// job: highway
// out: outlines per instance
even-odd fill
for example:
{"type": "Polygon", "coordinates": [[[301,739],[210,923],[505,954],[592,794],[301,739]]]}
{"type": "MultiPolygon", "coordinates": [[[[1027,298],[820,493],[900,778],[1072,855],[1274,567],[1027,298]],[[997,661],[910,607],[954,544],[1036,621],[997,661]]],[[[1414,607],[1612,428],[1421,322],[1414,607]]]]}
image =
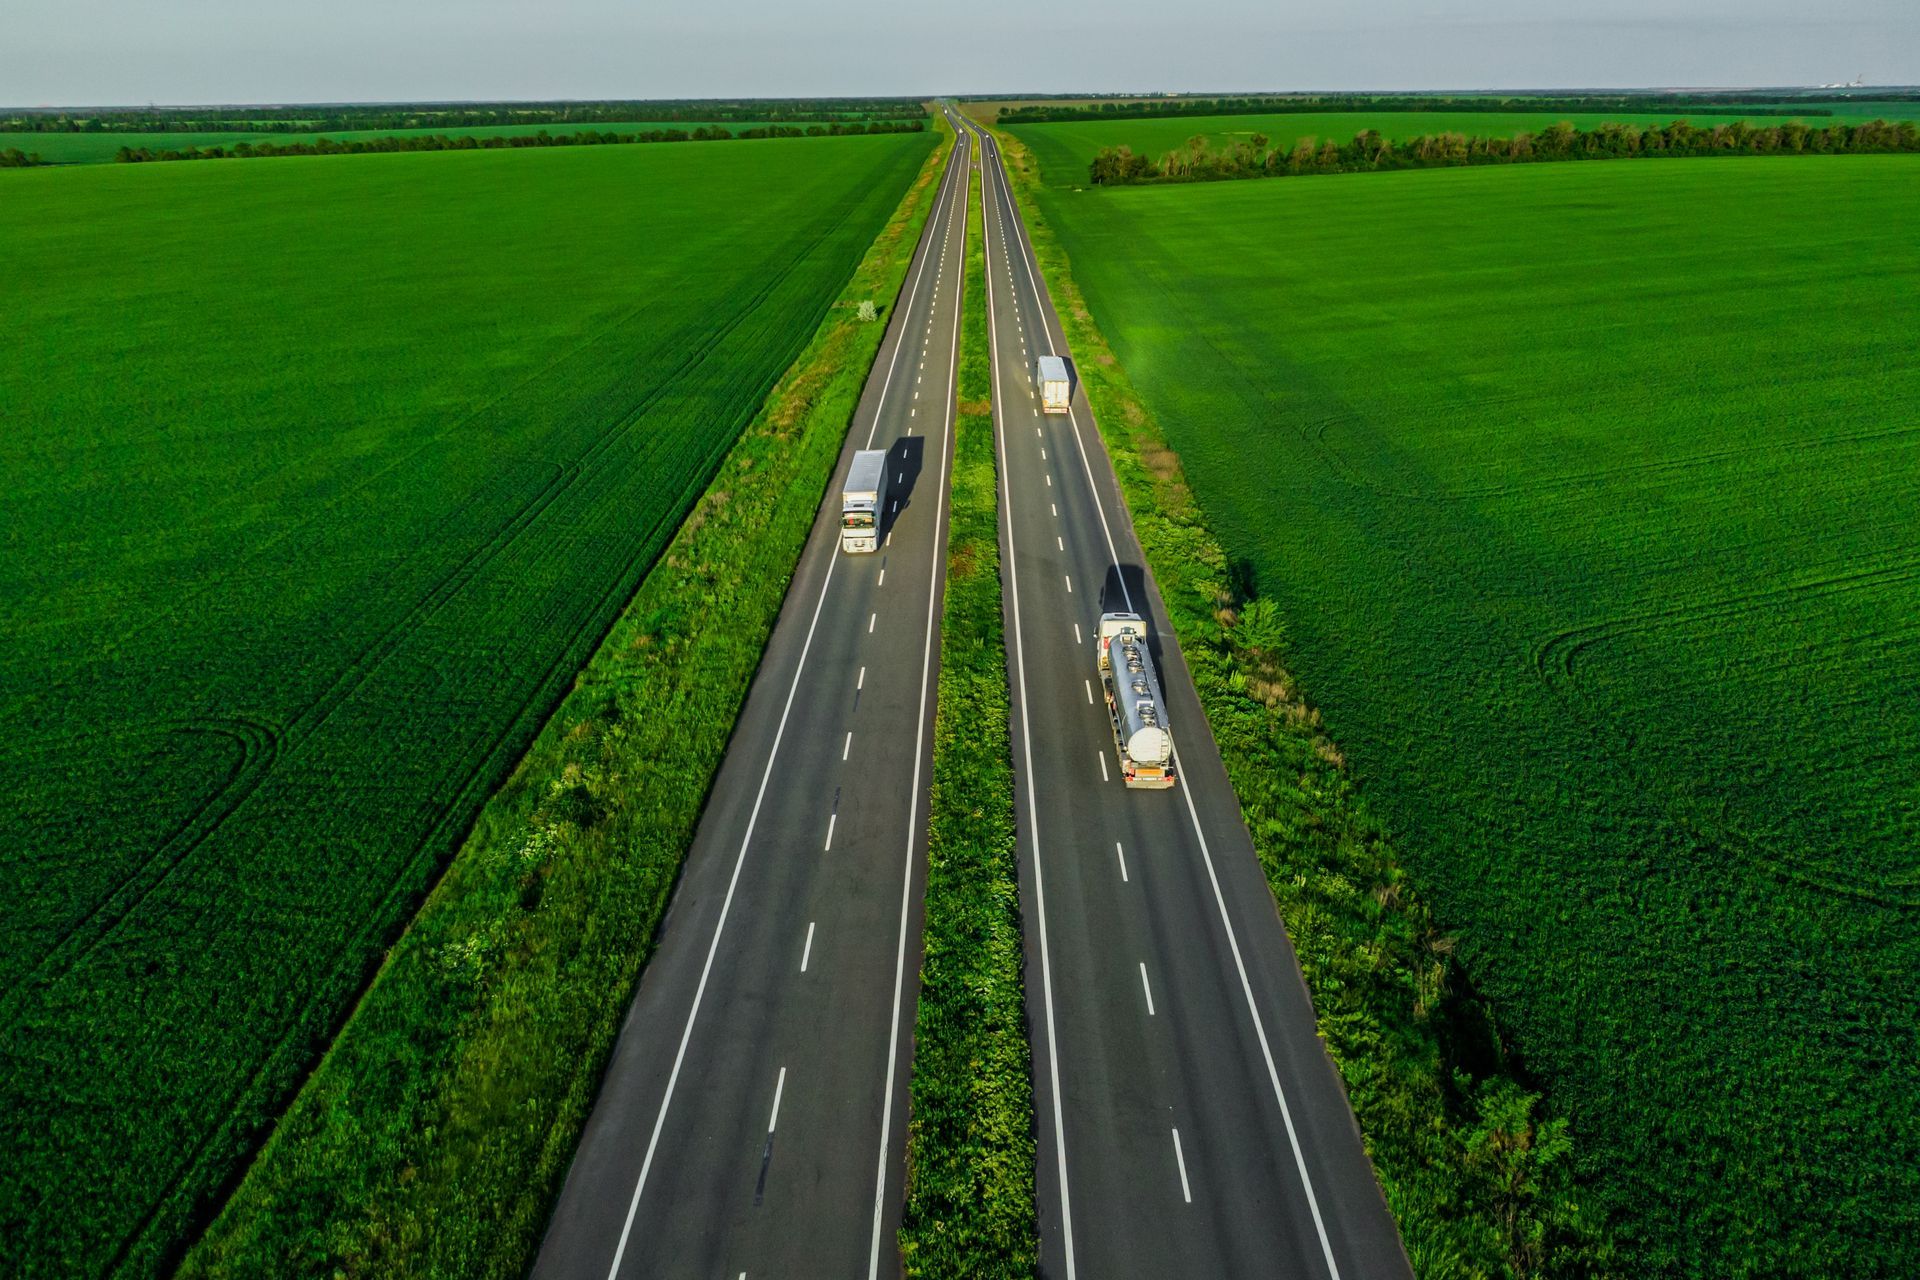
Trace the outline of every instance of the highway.
{"type": "Polygon", "coordinates": [[[993,138],[976,132],[986,176],[982,196],[1002,501],[1001,532],[1030,1032],[1033,1051],[1042,1263],[1047,1277],[1307,1277],[1350,1280],[1411,1276],[1409,1265],[1366,1156],[1341,1083],[1318,1040],[1308,995],[1084,397],[1076,380],[1071,415],[1042,415],[1032,384],[1037,356],[1070,353],[1036,266],[993,138]],[[1128,790],[1121,781],[1095,663],[1096,620],[1113,609],[1147,617],[1181,776],[1174,790],[1128,790]]]}
{"type": "Polygon", "coordinates": [[[953,151],[838,464],[699,825],[655,951],[640,982],[534,1267],[536,1278],[897,1276],[908,1078],[921,951],[921,908],[934,714],[970,140],[964,133],[953,151]],[[889,448],[890,490],[877,554],[839,552],[839,492],[854,449],[889,448]]]}

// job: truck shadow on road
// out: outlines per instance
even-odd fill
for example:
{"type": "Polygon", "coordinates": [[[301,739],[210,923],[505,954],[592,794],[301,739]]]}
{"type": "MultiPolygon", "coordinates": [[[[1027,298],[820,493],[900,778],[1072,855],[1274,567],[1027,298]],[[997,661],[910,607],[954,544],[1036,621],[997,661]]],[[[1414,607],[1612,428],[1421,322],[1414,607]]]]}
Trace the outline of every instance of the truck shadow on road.
{"type": "Polygon", "coordinates": [[[886,495],[877,529],[882,540],[890,533],[900,514],[910,506],[913,493],[924,466],[925,436],[908,436],[897,439],[888,449],[888,473],[886,479],[886,495]]]}
{"type": "Polygon", "coordinates": [[[1161,620],[1153,606],[1154,598],[1143,568],[1134,564],[1109,565],[1099,596],[1100,613],[1119,612],[1138,613],[1148,621],[1148,648],[1157,664],[1161,659],[1161,620]]]}

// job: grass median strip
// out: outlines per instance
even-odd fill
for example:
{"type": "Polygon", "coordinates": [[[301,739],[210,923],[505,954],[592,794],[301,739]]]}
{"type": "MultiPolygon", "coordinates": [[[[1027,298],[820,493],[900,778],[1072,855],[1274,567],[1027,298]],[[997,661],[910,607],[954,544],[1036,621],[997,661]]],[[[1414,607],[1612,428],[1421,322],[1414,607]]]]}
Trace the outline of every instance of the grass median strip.
{"type": "MultiPolygon", "coordinates": [[[[1033,1275],[1037,1267],[1031,1064],[1026,1034],[1008,690],[1003,639],[994,447],[981,224],[978,216],[969,220],[947,579],[943,609],[941,668],[931,798],[924,957],[918,1006],[902,1249],[910,1276],[1012,1277],[1033,1275]]],[[[970,187],[970,208],[980,207],[977,169],[970,187]]]]}
{"type": "Polygon", "coordinates": [[[1388,838],[1348,775],[1343,756],[1279,659],[1281,628],[1270,604],[1245,598],[1223,548],[1204,521],[1173,451],[1095,325],[1058,241],[1041,216],[1034,159],[1018,139],[998,131],[1039,265],[1047,279],[1145,555],[1153,568],[1277,905],[1313,995],[1318,1025],[1346,1086],[1363,1138],[1417,1274],[1424,1277],[1595,1273],[1610,1270],[1610,1247],[1575,1184],[1567,1127],[1527,1087],[1485,1003],[1473,993],[1430,909],[1415,893],[1388,838]]]}
{"type": "Polygon", "coordinates": [[[703,806],[886,327],[859,319],[859,302],[896,296],[936,193],[945,147],[933,153],[804,352],[778,383],[572,690],[505,786],[487,805],[465,845],[221,1213],[183,1264],[182,1275],[522,1275],[529,1265],[703,806]]]}

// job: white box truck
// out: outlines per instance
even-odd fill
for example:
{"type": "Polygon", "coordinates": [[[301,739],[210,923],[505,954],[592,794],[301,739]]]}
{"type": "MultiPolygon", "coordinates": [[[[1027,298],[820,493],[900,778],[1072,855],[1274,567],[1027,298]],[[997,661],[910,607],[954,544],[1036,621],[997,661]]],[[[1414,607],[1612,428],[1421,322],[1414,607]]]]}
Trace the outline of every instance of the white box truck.
{"type": "Polygon", "coordinates": [[[867,553],[877,551],[879,544],[879,524],[887,466],[887,452],[882,450],[861,450],[854,454],[843,491],[843,507],[841,521],[841,547],[844,552],[867,553]]]}
{"type": "Polygon", "coordinates": [[[1036,389],[1040,398],[1042,411],[1048,413],[1069,413],[1071,383],[1065,360],[1057,356],[1042,356],[1037,361],[1035,379],[1036,389]]]}

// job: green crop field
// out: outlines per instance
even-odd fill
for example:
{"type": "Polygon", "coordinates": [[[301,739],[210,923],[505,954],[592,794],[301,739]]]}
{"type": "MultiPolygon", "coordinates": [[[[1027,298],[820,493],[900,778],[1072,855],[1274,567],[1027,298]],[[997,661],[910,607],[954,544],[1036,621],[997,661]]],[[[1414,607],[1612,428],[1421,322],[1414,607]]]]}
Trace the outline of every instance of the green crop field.
{"type": "MultiPolygon", "coordinates": [[[[1703,115],[1678,109],[1663,112],[1631,113],[1368,112],[1218,116],[1012,125],[1011,131],[1030,147],[1049,186],[1085,186],[1089,161],[1104,147],[1124,145],[1155,160],[1196,136],[1205,136],[1216,150],[1264,133],[1273,147],[1289,148],[1302,137],[1345,142],[1364,129],[1371,129],[1392,140],[1449,132],[1491,137],[1509,137],[1521,132],[1537,132],[1564,120],[1585,131],[1607,122],[1647,126],[1687,119],[1702,129],[1733,121],[1737,116],[1703,115]]],[[[1837,122],[1854,123],[1877,119],[1920,119],[1920,102],[1835,106],[1831,117],[1806,117],[1814,127],[1837,122]]],[[[1756,124],[1780,124],[1792,117],[1752,117],[1756,124]]]]}
{"type": "MultiPolygon", "coordinates": [[[[112,162],[121,147],[161,150],[194,147],[232,146],[240,143],[311,144],[324,137],[336,142],[396,136],[530,136],[544,130],[556,136],[581,132],[630,133],[669,129],[688,131],[702,127],[702,122],[670,121],[662,122],[623,122],[512,124],[463,127],[342,130],[323,132],[255,132],[233,131],[182,132],[0,132],[0,150],[15,148],[56,164],[112,162]]],[[[769,123],[761,121],[723,121],[715,125],[734,133],[769,123]]]]}
{"type": "Polygon", "coordinates": [[[1573,1121],[1581,1168],[1618,1228],[1634,1274],[1886,1276],[1920,1273],[1920,739],[1920,349],[1920,163],[1905,157],[1818,157],[1471,170],[1083,192],[1043,187],[1038,197],[1097,321],[1176,448],[1211,526],[1286,622],[1288,656],[1517,1048],[1573,1121]]]}
{"type": "Polygon", "coordinates": [[[0,468],[7,478],[0,582],[0,863],[16,887],[0,933],[0,1227],[11,1275],[156,1271],[308,1069],[456,842],[604,633],[771,384],[807,340],[937,139],[931,133],[738,145],[387,155],[248,164],[109,166],[10,173],[0,211],[0,468]]]}

